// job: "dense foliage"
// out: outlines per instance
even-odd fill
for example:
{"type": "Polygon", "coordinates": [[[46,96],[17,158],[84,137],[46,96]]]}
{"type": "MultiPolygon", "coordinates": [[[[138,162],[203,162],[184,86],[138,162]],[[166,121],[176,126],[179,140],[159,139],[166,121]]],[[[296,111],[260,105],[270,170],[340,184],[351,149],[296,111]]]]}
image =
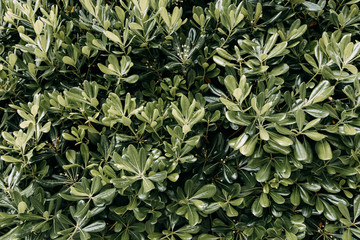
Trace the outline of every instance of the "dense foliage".
{"type": "Polygon", "coordinates": [[[227,239],[360,239],[360,234],[360,86],[358,68],[360,61],[360,23],[359,0],[243,0],[186,1],[172,0],[0,0],[0,240],[87,239],[195,239],[204,240],[227,239]]]}

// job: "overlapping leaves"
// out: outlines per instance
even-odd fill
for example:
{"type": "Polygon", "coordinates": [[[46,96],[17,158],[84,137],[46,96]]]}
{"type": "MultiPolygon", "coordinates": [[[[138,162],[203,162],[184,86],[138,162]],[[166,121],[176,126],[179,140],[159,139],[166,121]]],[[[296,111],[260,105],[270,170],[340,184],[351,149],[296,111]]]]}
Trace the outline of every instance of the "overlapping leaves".
{"type": "Polygon", "coordinates": [[[360,214],[359,182],[360,126],[359,116],[360,96],[359,71],[359,1],[229,1],[209,1],[128,0],[124,1],[85,0],[35,1],[0,1],[0,129],[0,239],[203,239],[360,239],[358,218],[360,214]]]}

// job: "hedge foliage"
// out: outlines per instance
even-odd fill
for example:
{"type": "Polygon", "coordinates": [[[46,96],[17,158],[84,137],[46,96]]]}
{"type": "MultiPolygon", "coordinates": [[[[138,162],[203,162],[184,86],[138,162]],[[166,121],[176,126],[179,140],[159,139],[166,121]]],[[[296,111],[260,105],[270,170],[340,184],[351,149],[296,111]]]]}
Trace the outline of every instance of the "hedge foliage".
{"type": "Polygon", "coordinates": [[[360,23],[359,0],[243,0],[186,1],[172,0],[0,0],[0,129],[0,240],[95,239],[197,239],[202,240],[229,239],[360,239],[360,117],[360,86],[358,69],[360,58],[360,23]]]}

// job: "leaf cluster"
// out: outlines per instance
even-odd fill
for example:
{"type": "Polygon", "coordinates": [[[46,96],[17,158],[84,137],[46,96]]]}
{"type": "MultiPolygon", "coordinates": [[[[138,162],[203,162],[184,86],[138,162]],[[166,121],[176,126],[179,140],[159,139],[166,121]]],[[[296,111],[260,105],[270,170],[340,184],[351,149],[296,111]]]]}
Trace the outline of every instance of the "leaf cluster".
{"type": "Polygon", "coordinates": [[[359,0],[287,0],[265,1],[214,0],[210,1],[150,0],[0,0],[0,240],[17,239],[41,240],[46,239],[74,240],[101,239],[141,240],[190,239],[206,240],[305,239],[360,239],[360,74],[358,70],[360,59],[360,23],[359,0]]]}

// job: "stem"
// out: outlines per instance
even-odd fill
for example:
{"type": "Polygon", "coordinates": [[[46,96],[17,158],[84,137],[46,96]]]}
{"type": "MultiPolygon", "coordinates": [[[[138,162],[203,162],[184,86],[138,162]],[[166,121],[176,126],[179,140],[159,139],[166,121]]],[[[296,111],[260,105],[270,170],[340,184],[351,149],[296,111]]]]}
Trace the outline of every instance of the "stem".
{"type": "Polygon", "coordinates": [[[153,127],[151,127],[152,129],[160,140],[161,140],[161,138],[159,134],[157,132],[153,127]]]}
{"type": "Polygon", "coordinates": [[[131,126],[128,126],[131,131],[134,135],[137,140],[139,140],[139,136],[137,134],[131,126]]]}
{"type": "Polygon", "coordinates": [[[309,84],[319,73],[319,69],[308,82],[309,84]]]}
{"type": "Polygon", "coordinates": [[[225,45],[232,34],[234,32],[232,32],[234,28],[233,26],[230,30],[230,31],[225,40],[220,46],[219,48],[221,48],[225,45]]]}
{"type": "Polygon", "coordinates": [[[337,12],[344,2],[344,0],[342,0],[338,7],[336,8],[336,12],[337,12]]]}

